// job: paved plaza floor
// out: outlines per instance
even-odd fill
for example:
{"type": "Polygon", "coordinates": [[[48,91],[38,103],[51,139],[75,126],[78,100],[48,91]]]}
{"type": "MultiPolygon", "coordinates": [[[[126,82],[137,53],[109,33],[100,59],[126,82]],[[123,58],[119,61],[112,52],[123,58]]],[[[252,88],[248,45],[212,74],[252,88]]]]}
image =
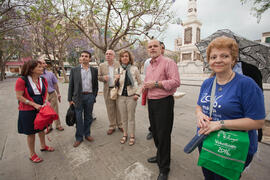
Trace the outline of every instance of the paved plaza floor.
{"type": "MultiPolygon", "coordinates": [[[[75,131],[75,127],[68,127],[65,123],[65,114],[68,107],[67,96],[68,83],[59,83],[62,99],[60,106],[60,116],[62,124],[65,129],[62,133],[54,129],[48,136],[51,141],[49,142],[46,136],[47,144],[56,148],[55,152],[39,152],[40,147],[38,137],[36,135],[36,153],[45,160],[42,163],[36,164],[31,163],[28,158],[29,157],[26,139],[25,135],[18,134],[17,129],[18,103],[15,97],[14,87],[16,79],[8,79],[0,83],[0,180],[107,180],[156,180],[158,173],[158,168],[156,164],[149,164],[146,159],[156,154],[153,140],[146,140],[149,124],[147,110],[145,107],[140,105],[141,100],[138,101],[136,113],[136,144],[132,146],[120,144],[120,139],[123,135],[118,131],[111,135],[105,134],[108,127],[108,120],[104,100],[101,91],[99,94],[94,108],[94,112],[98,119],[92,123],[91,133],[95,140],[94,142],[85,141],[77,148],[73,147],[75,131]]],[[[200,167],[197,166],[197,162],[198,154],[197,150],[188,155],[182,151],[187,142],[193,137],[196,128],[195,107],[200,87],[196,85],[193,86],[183,81],[183,85],[177,90],[186,93],[185,96],[175,101],[175,115],[172,135],[171,170],[169,176],[169,180],[199,180],[203,179],[200,167]]],[[[259,143],[259,150],[249,168],[247,168],[243,174],[241,179],[246,180],[267,180],[270,176],[270,145],[259,143]]],[[[265,96],[267,107],[267,113],[269,113],[269,107],[270,92],[268,91],[265,96]]]]}

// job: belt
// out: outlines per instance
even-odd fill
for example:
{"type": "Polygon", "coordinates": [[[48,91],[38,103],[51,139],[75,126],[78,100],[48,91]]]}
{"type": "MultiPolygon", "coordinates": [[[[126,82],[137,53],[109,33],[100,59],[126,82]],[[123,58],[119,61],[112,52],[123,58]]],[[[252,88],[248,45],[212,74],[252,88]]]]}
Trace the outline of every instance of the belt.
{"type": "Polygon", "coordinates": [[[56,91],[51,91],[53,92],[48,92],[48,94],[51,94],[55,92],[56,91]]]}
{"type": "Polygon", "coordinates": [[[115,88],[113,87],[108,87],[111,88],[115,88]]]}
{"type": "Polygon", "coordinates": [[[82,92],[82,94],[87,95],[88,94],[92,94],[92,92],[82,92]]]}

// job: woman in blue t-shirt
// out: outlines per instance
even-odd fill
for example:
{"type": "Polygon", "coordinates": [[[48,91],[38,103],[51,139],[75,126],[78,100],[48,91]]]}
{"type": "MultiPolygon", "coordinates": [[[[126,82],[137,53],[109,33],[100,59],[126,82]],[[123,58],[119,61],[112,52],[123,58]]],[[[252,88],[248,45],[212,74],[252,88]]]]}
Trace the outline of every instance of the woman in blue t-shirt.
{"type": "MultiPolygon", "coordinates": [[[[223,36],[215,39],[208,45],[207,52],[207,60],[211,69],[212,69],[215,74],[214,76],[204,81],[201,87],[196,109],[197,123],[199,129],[198,134],[207,134],[221,129],[240,130],[248,131],[250,143],[247,159],[244,167],[248,166],[257,150],[258,143],[257,138],[256,129],[262,128],[264,122],[265,114],[264,99],[262,91],[252,79],[246,76],[235,73],[232,69],[238,58],[238,45],[234,39],[223,36]],[[215,98],[213,105],[213,110],[211,119],[209,116],[210,99],[212,86],[215,76],[217,80],[215,98]]],[[[224,177],[220,176],[209,170],[202,167],[203,173],[206,180],[211,179],[225,179],[224,177]]]]}

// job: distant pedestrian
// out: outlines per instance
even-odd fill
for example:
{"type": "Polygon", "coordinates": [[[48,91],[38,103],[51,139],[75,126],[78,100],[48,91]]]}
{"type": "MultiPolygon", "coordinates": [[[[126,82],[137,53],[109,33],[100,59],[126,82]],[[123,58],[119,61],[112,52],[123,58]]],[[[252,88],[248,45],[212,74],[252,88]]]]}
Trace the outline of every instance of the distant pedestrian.
{"type": "Polygon", "coordinates": [[[150,163],[157,163],[159,168],[159,173],[158,180],[167,180],[170,169],[171,138],[171,134],[173,125],[174,115],[174,100],[173,95],[176,90],[180,85],[180,79],[177,65],[174,61],[168,58],[163,56],[161,53],[162,50],[160,42],[154,39],[153,40],[149,40],[147,46],[149,54],[151,58],[150,65],[147,67],[145,79],[144,80],[143,91],[147,91],[148,111],[151,129],[157,151],[156,156],[149,158],[148,161],[150,163]]]}
{"type": "MultiPolygon", "coordinates": [[[[51,104],[51,106],[58,115],[59,115],[59,112],[58,101],[61,102],[61,97],[58,85],[58,81],[57,78],[53,72],[47,71],[47,64],[44,59],[40,59],[39,61],[40,61],[44,69],[42,76],[43,77],[47,80],[48,84],[48,100],[51,104]]],[[[59,131],[63,131],[64,129],[61,125],[60,117],[59,119],[54,121],[57,130],[59,131]]],[[[47,129],[45,133],[48,134],[53,130],[52,123],[47,129]]]]}
{"type": "Polygon", "coordinates": [[[89,63],[91,58],[91,53],[87,51],[82,51],[80,56],[82,63],[76,67],[71,69],[68,92],[68,100],[70,104],[74,104],[75,108],[76,120],[76,132],[75,136],[76,142],[72,145],[77,148],[81,143],[83,141],[83,137],[90,142],[95,139],[91,136],[91,125],[93,120],[92,115],[93,108],[96,98],[98,91],[98,78],[97,80],[98,73],[97,69],[93,67],[90,67],[89,63]]]}
{"type": "Polygon", "coordinates": [[[128,50],[122,50],[119,55],[119,59],[121,66],[119,70],[120,75],[116,73],[118,73],[118,69],[115,70],[116,81],[120,84],[119,85],[117,101],[118,108],[120,112],[121,118],[123,125],[123,136],[121,140],[120,141],[121,144],[124,144],[127,140],[128,136],[128,132],[130,133],[129,144],[130,146],[135,144],[135,115],[137,103],[138,98],[140,97],[141,91],[142,82],[138,68],[134,65],[134,60],[131,54],[128,50]]]}
{"type": "Polygon", "coordinates": [[[60,77],[61,75],[61,71],[59,66],[57,69],[58,76],[60,77]]]}
{"type": "Polygon", "coordinates": [[[44,160],[36,155],[35,148],[35,133],[38,133],[41,147],[41,151],[46,151],[50,152],[54,151],[54,148],[47,146],[45,140],[45,135],[44,131],[34,129],[34,121],[39,110],[46,102],[48,98],[47,94],[47,90],[48,84],[46,80],[40,76],[43,74],[43,68],[41,62],[35,60],[31,60],[23,64],[21,73],[22,77],[18,78],[15,86],[16,96],[19,102],[19,109],[18,128],[18,132],[22,134],[27,134],[27,141],[30,154],[30,160],[34,163],[38,163],[44,160]]]}
{"type": "Polygon", "coordinates": [[[112,100],[110,97],[110,91],[114,86],[114,76],[115,70],[119,68],[120,66],[119,62],[115,60],[115,52],[112,50],[107,50],[105,54],[106,62],[100,64],[98,72],[98,77],[99,81],[103,82],[104,85],[103,90],[103,94],[106,106],[108,118],[109,120],[109,129],[107,130],[107,134],[110,135],[115,132],[115,130],[118,126],[118,129],[122,132],[123,132],[122,123],[119,111],[117,107],[116,100],[112,100]]]}

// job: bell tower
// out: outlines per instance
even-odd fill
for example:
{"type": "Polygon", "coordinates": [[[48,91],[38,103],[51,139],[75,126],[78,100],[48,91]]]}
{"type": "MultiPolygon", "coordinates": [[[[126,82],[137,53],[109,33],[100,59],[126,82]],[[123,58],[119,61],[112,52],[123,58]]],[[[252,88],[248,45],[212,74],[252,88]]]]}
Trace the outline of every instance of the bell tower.
{"type": "Polygon", "coordinates": [[[184,30],[182,36],[182,46],[180,49],[180,61],[193,61],[200,60],[200,56],[199,52],[194,44],[200,41],[200,36],[202,23],[198,20],[197,15],[197,0],[188,0],[188,5],[187,16],[186,20],[183,21],[181,25],[182,25],[184,30]]]}

